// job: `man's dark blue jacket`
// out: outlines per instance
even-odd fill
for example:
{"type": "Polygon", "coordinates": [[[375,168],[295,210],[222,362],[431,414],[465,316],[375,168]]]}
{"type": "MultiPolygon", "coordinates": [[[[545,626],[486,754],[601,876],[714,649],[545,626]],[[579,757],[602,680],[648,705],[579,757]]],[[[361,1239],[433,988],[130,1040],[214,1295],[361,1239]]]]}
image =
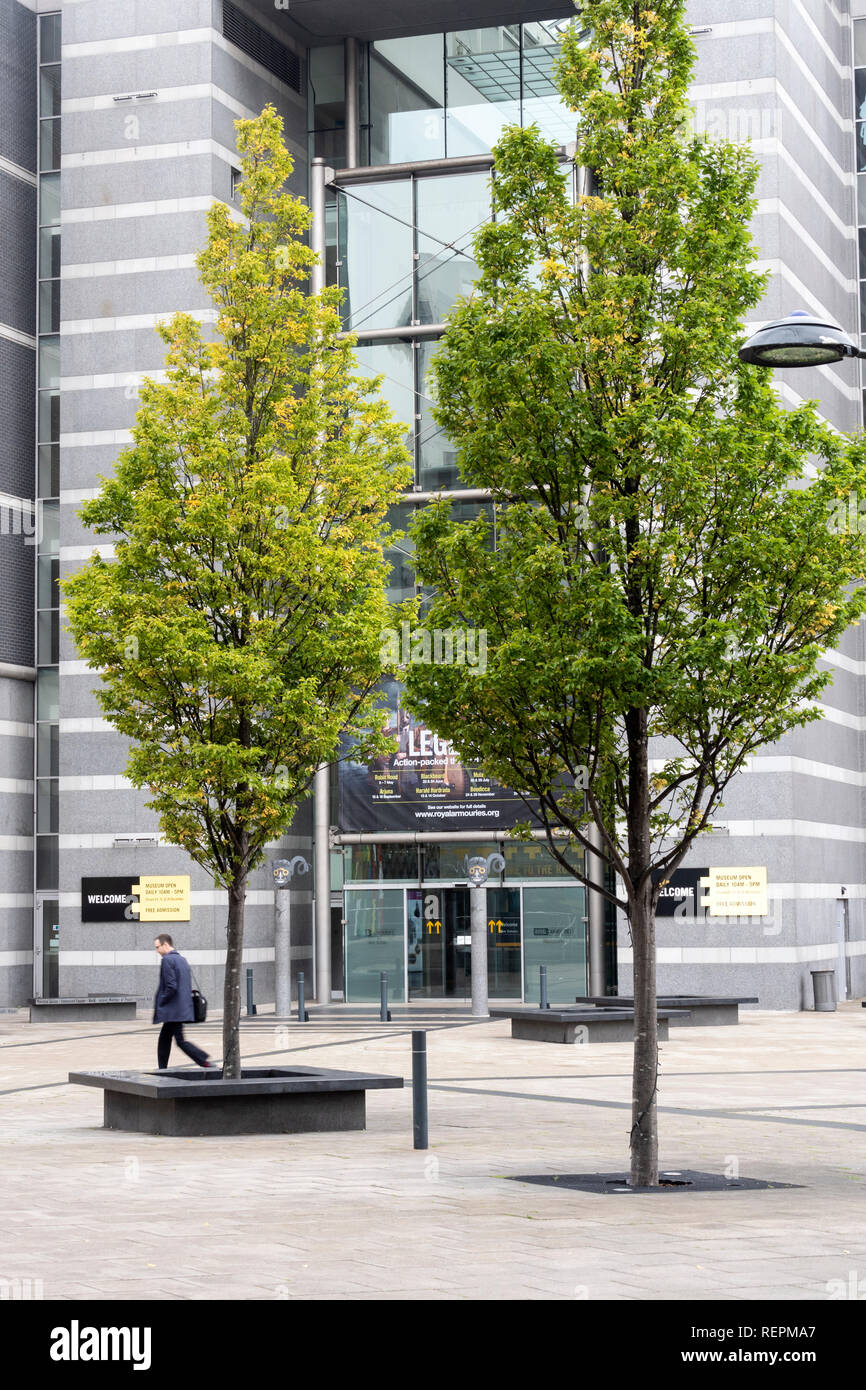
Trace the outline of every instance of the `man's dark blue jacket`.
{"type": "Polygon", "coordinates": [[[153,1022],[194,1022],[194,1015],[189,964],[183,956],[174,950],[161,957],[161,968],[158,988],[155,996],[153,1022]]]}

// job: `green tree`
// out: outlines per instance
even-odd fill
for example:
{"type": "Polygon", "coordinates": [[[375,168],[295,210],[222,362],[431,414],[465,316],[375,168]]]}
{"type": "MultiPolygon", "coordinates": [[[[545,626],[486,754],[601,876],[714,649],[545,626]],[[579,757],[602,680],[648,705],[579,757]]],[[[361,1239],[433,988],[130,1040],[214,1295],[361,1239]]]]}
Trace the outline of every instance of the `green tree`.
{"type": "Polygon", "coordinates": [[[539,803],[538,818],[559,863],[586,883],[563,852],[562,830],[588,850],[594,825],[622,886],[610,896],[628,916],[634,952],[635,1028],[630,1182],[647,1187],[658,1184],[655,917],[659,888],[717,812],[728,784],[755,750],[819,715],[813,704],[831,676],[815,667],[823,648],[832,647],[864,608],[862,537],[833,525],[842,499],[866,484],[863,444],[832,433],[809,406],[781,410],[768,379],[736,358],[745,315],[760,302],[766,279],[750,269],[756,163],[748,149],[692,133],[686,94],[694,57],[680,0],[587,0],[581,7],[582,39],[572,32],[563,45],[558,82],[576,121],[575,167],[594,170],[595,191],[570,197],[572,170],[534,128],[507,130],[495,150],[495,221],[476,238],[480,277],[473,295],[457,304],[435,362],[439,421],[457,444],[465,484],[489,490],[497,508],[495,545],[486,519],[454,525],[444,502],[422,513],[414,527],[418,578],[432,589],[427,625],[486,628],[489,653],[484,673],[457,666],[412,666],[408,678],[410,703],[435,731],[453,738],[461,755],[539,803]]]}
{"type": "Polygon", "coordinates": [[[268,107],[258,119],[237,121],[243,221],[219,202],[208,213],[209,236],[197,266],[218,314],[212,342],[192,316],[180,313],[158,329],[168,348],[166,382],[145,381],[131,446],[121,453],[113,475],[80,514],[92,530],[117,538],[113,561],[94,557],[65,584],[69,628],[83,657],[102,677],[97,698],[109,722],[132,741],[126,775],[137,788],[148,788],[164,833],[229,892],[223,1035],[225,1076],[240,1076],[239,1027],[245,884],[270,842],[285,832],[319,765],[333,758],[343,733],[358,734],[370,752],[384,749],[374,714],[381,631],[389,622],[382,548],[385,511],[408,481],[401,429],[377,394],[378,380],[355,377],[351,344],[339,338],[338,291],[306,292],[315,256],[303,239],[312,219],[302,200],[285,191],[292,168],[278,115],[268,107]]]}

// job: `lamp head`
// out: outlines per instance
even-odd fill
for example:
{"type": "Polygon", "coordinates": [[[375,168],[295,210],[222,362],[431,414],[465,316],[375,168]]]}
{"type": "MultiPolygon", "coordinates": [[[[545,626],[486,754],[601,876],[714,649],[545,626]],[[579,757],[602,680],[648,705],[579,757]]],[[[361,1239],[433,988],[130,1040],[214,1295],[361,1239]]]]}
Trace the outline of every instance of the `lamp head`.
{"type": "Polygon", "coordinates": [[[766,324],[749,338],[739,349],[739,356],[742,361],[769,368],[787,368],[825,365],[841,361],[844,357],[861,357],[860,350],[847,334],[838,326],[798,310],[784,319],[766,324]]]}

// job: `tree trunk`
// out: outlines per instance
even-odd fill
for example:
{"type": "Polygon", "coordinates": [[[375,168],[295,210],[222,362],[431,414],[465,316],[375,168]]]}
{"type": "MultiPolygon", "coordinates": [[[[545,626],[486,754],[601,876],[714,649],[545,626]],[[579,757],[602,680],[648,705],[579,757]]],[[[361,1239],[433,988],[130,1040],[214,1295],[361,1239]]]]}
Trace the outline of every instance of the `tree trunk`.
{"type": "Polygon", "coordinates": [[[244,913],[247,871],[239,871],[229,889],[229,906],[227,928],[227,946],[224,985],[223,1028],[223,1079],[238,1079],[241,1075],[241,1062],[239,1032],[241,1001],[241,978],[243,951],[244,913]]]}
{"type": "Polygon", "coordinates": [[[635,1022],[633,1070],[630,1186],[635,1187],[654,1187],[658,1185],[658,1143],[656,1097],[658,1062],[655,927],[655,915],[652,904],[652,882],[648,877],[635,896],[631,909],[631,927],[634,956],[634,998],[635,1022]]]}

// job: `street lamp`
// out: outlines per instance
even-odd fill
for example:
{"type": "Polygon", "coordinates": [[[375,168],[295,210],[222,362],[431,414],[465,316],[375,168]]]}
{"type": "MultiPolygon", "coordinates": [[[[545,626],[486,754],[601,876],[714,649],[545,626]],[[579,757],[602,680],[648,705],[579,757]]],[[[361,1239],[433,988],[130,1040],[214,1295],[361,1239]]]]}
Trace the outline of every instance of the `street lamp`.
{"type": "Polygon", "coordinates": [[[811,367],[835,363],[847,357],[862,358],[866,355],[844,331],[836,325],[814,317],[803,311],[796,311],[784,319],[768,323],[749,338],[739,349],[739,359],[763,367],[788,368],[811,367]]]}

